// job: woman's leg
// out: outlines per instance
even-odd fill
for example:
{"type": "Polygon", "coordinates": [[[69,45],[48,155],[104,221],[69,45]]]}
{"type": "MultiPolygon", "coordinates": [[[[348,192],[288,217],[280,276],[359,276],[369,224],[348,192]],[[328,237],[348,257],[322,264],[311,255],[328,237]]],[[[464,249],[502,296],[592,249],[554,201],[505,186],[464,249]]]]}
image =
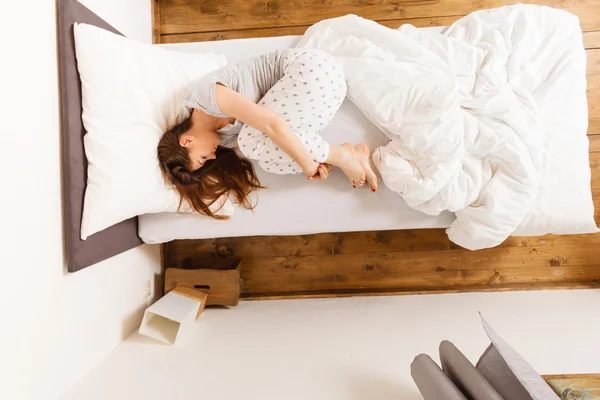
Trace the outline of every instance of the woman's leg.
{"type": "MultiPolygon", "coordinates": [[[[286,120],[290,127],[301,139],[316,162],[327,163],[340,167],[351,180],[357,181],[360,186],[365,178],[365,174],[355,150],[351,145],[331,146],[320,136],[321,131],[331,122],[346,96],[346,85],[341,66],[328,54],[318,51],[305,51],[295,56],[289,55],[286,64],[286,75],[275,84],[259,103],[275,112],[286,120]]],[[[302,170],[291,157],[280,149],[263,133],[249,126],[244,126],[239,137],[240,148],[247,157],[258,161],[260,166],[267,171],[279,174],[301,174],[302,170]]]]}

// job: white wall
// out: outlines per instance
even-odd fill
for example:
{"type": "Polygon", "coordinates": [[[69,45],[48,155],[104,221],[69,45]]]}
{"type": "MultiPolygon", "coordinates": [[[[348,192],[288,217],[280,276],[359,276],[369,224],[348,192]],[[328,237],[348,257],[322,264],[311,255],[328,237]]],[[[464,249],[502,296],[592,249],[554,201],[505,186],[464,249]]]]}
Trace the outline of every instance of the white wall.
{"type": "Polygon", "coordinates": [[[313,300],[242,302],[236,308],[207,310],[193,326],[193,334],[179,346],[168,346],[137,334],[131,336],[66,395],[62,400],[179,400],[200,399],[223,400],[245,399],[276,400],[417,400],[421,398],[410,376],[410,364],[416,355],[426,352],[437,362],[438,346],[442,340],[450,340],[474,363],[489,343],[479,319],[479,310],[495,330],[541,374],[600,373],[600,319],[598,313],[600,290],[565,291],[519,292],[313,300]]]}
{"type": "MultiPolygon", "coordinates": [[[[160,272],[158,247],[143,246],[74,274],[65,274],[62,229],[59,116],[55,1],[50,0],[4,2],[2,6],[0,73],[0,166],[2,173],[0,264],[2,268],[0,297],[0,399],[55,399],[77,381],[91,368],[107,356],[137,325],[146,300],[142,300],[142,283],[160,272]]],[[[82,2],[126,35],[147,42],[151,41],[150,0],[86,0],[82,2]]]]}

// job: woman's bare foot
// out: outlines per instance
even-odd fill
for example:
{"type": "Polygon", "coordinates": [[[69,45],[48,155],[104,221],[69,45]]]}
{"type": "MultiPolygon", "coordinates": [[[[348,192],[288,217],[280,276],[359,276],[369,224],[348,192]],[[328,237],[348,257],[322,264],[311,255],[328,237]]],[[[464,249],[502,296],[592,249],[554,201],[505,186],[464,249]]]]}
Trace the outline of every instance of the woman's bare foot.
{"type": "Polygon", "coordinates": [[[330,154],[327,162],[340,168],[349,179],[354,187],[361,187],[365,181],[365,172],[362,167],[357,156],[355,149],[350,143],[345,143],[339,146],[332,146],[330,150],[330,154]]]}
{"type": "Polygon", "coordinates": [[[370,161],[370,151],[368,145],[364,144],[359,144],[354,147],[356,155],[365,173],[366,179],[369,185],[372,192],[377,192],[378,188],[378,180],[376,175],[371,167],[370,161]]]}

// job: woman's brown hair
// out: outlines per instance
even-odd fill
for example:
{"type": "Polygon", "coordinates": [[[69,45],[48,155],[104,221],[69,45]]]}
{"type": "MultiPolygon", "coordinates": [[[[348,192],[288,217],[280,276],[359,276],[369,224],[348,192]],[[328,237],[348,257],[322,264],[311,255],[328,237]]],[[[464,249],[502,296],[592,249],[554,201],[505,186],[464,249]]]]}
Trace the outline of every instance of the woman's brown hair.
{"type": "Polygon", "coordinates": [[[262,188],[254,170],[253,164],[248,160],[239,156],[233,149],[219,146],[216,151],[216,158],[205,162],[203,166],[195,170],[190,169],[190,159],[186,148],[179,145],[179,137],[191,128],[191,116],[163,135],[158,146],[158,159],[162,173],[180,195],[180,208],[184,200],[197,212],[218,219],[225,219],[229,217],[214,214],[210,208],[220,197],[227,194],[231,195],[236,203],[248,209],[254,208],[247,196],[254,190],[262,188]]]}

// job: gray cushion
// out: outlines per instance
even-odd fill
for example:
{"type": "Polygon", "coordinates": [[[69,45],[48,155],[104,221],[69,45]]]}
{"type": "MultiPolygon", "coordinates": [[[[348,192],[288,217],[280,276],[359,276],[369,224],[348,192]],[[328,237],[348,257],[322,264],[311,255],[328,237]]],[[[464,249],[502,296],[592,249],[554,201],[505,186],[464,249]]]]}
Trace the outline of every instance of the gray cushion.
{"type": "Polygon", "coordinates": [[[474,400],[504,400],[482,374],[450,341],[443,341],[440,345],[439,352],[443,371],[452,381],[461,392],[467,397],[474,400]]]}
{"type": "Polygon", "coordinates": [[[428,355],[420,354],[414,360],[411,365],[411,375],[421,394],[425,400],[468,400],[448,377],[444,373],[440,368],[428,355]]]}
{"type": "Polygon", "coordinates": [[[482,322],[485,330],[492,343],[481,357],[477,364],[477,369],[490,383],[505,400],[560,400],[558,396],[537,372],[488,325],[482,317],[482,322]]]}

